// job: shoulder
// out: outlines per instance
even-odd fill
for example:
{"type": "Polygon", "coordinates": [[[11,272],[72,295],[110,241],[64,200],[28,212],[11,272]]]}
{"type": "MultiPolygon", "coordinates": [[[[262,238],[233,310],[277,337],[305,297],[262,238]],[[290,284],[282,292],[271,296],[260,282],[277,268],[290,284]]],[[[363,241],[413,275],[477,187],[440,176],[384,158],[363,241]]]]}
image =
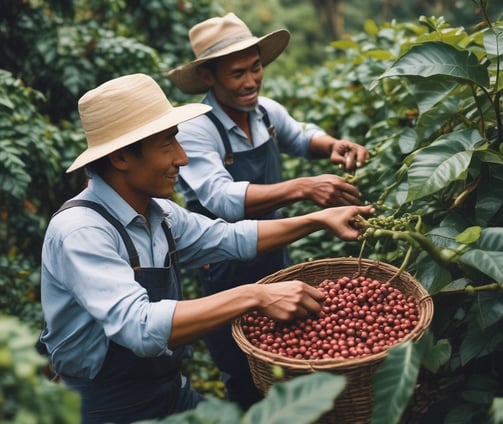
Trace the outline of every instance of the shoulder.
{"type": "Polygon", "coordinates": [[[94,210],[88,207],[76,206],[54,214],[49,223],[46,233],[46,239],[51,239],[62,242],[67,238],[71,236],[73,237],[78,234],[82,234],[82,238],[91,239],[95,237],[103,237],[117,239],[118,235],[112,224],[107,221],[104,217],[94,210]]]}
{"type": "Polygon", "coordinates": [[[259,96],[259,105],[263,107],[266,111],[269,116],[284,117],[289,116],[287,109],[281,104],[275,100],[267,97],[259,96]]]}

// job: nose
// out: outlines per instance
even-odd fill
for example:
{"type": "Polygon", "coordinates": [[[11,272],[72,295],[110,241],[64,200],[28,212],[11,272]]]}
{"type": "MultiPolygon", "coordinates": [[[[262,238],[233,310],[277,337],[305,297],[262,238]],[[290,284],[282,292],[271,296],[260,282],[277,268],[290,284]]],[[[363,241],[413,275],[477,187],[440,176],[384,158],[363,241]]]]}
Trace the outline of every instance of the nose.
{"type": "Polygon", "coordinates": [[[248,87],[256,87],[259,83],[260,79],[259,74],[258,76],[256,72],[250,71],[252,72],[246,72],[245,75],[245,86],[248,87]]]}
{"type": "Polygon", "coordinates": [[[175,151],[175,158],[174,163],[178,166],[184,166],[188,164],[189,162],[188,156],[186,155],[185,151],[181,145],[175,137],[176,142],[175,143],[176,148],[175,151]]]}

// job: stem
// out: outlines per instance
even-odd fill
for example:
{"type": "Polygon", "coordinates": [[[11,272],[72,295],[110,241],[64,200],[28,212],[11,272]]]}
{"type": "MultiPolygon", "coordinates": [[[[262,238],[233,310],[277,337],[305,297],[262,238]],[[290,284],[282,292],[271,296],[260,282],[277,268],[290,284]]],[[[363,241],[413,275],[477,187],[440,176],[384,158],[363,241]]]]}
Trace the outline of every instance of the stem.
{"type": "Polygon", "coordinates": [[[388,283],[389,283],[403,272],[407,266],[412,254],[414,248],[411,244],[408,249],[400,267],[397,271],[388,281],[388,283]]]}
{"type": "Polygon", "coordinates": [[[440,291],[434,295],[440,295],[463,294],[467,294],[474,295],[478,292],[496,291],[503,290],[503,282],[498,283],[492,283],[481,286],[476,286],[468,285],[463,289],[444,291],[440,291]]]}

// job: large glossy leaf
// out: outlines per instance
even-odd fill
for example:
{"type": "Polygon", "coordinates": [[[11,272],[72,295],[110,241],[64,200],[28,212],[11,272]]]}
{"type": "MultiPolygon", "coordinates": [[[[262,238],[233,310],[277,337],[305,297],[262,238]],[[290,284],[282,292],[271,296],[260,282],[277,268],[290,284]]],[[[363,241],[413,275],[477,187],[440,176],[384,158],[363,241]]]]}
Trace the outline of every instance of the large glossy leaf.
{"type": "Polygon", "coordinates": [[[503,341],[503,334],[500,328],[496,325],[483,329],[472,321],[468,327],[467,333],[463,338],[459,351],[460,355],[461,364],[464,365],[475,358],[485,356],[489,353],[494,351],[498,345],[500,345],[503,341]]]}
{"type": "MultiPolygon", "coordinates": [[[[185,424],[189,423],[196,424],[205,424],[209,423],[216,424],[234,424],[239,423],[243,414],[239,407],[235,404],[230,402],[211,397],[204,402],[201,402],[195,409],[172,415],[155,423],[162,424],[185,424]]],[[[151,424],[154,422],[150,420],[136,423],[137,424],[151,424]]]]}
{"type": "Polygon", "coordinates": [[[318,372],[298,377],[286,382],[275,383],[270,389],[265,399],[251,407],[243,418],[242,424],[254,424],[258,423],[277,424],[283,423],[308,424],[314,422],[324,413],[332,409],[334,401],[342,391],[345,385],[345,377],[323,372],[318,372]]]}
{"type": "Polygon", "coordinates": [[[415,81],[411,84],[411,88],[414,94],[419,110],[421,114],[425,113],[434,106],[448,97],[453,89],[457,86],[457,83],[452,81],[438,80],[427,80],[420,78],[415,81]]]}
{"type": "Polygon", "coordinates": [[[492,28],[487,30],[484,34],[484,46],[488,56],[493,57],[498,59],[503,56],[503,28],[498,28],[495,26],[492,28]]]}
{"type": "Polygon", "coordinates": [[[405,409],[414,390],[421,362],[422,350],[415,348],[415,344],[410,341],[390,349],[388,355],[377,372],[374,377],[374,397],[375,403],[372,415],[372,424],[391,424],[398,423],[402,414],[405,409]]]}
{"type": "Polygon", "coordinates": [[[416,153],[412,164],[409,169],[408,178],[409,190],[407,200],[413,201],[434,193],[448,186],[452,181],[464,179],[476,145],[480,143],[482,139],[477,131],[460,131],[447,134],[446,136],[438,139],[429,146],[422,149],[416,153]]]}
{"type": "MultiPolygon", "coordinates": [[[[431,77],[440,77],[444,80],[454,80],[462,83],[473,84],[485,87],[489,87],[489,76],[486,66],[479,63],[477,58],[474,54],[467,50],[461,51],[450,45],[442,42],[433,41],[414,46],[396,61],[393,66],[381,75],[379,79],[395,76],[399,76],[406,77],[410,76],[431,77]]],[[[375,82],[371,87],[375,87],[375,82]]]]}
{"type": "Polygon", "coordinates": [[[460,256],[458,260],[462,264],[467,265],[477,270],[493,279],[497,282],[503,282],[503,228],[498,227],[488,228],[483,229],[477,242],[472,249],[460,256]]]}
{"type": "Polygon", "coordinates": [[[438,340],[435,344],[433,334],[429,332],[424,335],[420,342],[424,345],[424,351],[421,364],[431,372],[436,373],[440,368],[442,366],[447,363],[451,355],[452,349],[450,343],[447,339],[438,340]]]}
{"type": "MultiPolygon", "coordinates": [[[[489,166],[489,171],[488,175],[482,175],[478,189],[477,201],[475,207],[476,219],[476,223],[482,226],[487,226],[492,219],[497,217],[498,212],[503,208],[503,173],[500,167],[496,166],[489,166]]],[[[500,217],[499,222],[503,221],[500,217]]]]}
{"type": "Polygon", "coordinates": [[[416,272],[415,277],[431,295],[435,294],[440,291],[452,281],[452,277],[450,273],[446,268],[441,266],[436,262],[426,253],[423,255],[419,255],[416,261],[416,272]]]}

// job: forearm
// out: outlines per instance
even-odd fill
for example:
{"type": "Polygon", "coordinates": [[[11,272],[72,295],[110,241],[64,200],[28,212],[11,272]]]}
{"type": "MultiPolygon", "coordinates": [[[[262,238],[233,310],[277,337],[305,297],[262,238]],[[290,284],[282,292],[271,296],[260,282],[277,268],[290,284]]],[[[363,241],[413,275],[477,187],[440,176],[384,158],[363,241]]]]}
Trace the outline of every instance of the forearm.
{"type": "Polygon", "coordinates": [[[283,246],[291,243],[311,233],[324,228],[323,222],[321,216],[326,211],[320,211],[300,216],[292,217],[288,218],[271,220],[262,220],[258,222],[258,238],[257,249],[258,253],[263,253],[283,246]]]}
{"type": "Polygon", "coordinates": [[[314,184],[310,178],[305,178],[302,177],[273,184],[249,184],[245,197],[245,217],[250,217],[269,212],[302,200],[307,200],[309,194],[312,190],[314,184]]]}
{"type": "Polygon", "coordinates": [[[173,318],[171,336],[168,344],[170,348],[189,343],[203,336],[221,326],[230,323],[236,318],[258,307],[260,303],[259,291],[253,284],[243,285],[209,296],[197,299],[178,301],[173,318]]]}

